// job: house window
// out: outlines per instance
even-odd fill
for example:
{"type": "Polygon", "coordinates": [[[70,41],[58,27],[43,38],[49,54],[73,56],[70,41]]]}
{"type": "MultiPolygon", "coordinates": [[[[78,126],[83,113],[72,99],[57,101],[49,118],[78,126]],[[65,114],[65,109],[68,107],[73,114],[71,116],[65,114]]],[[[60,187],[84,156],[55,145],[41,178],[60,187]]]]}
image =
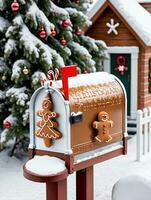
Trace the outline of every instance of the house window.
{"type": "Polygon", "coordinates": [[[149,93],[151,93],[151,58],[149,58],[149,93]]]}

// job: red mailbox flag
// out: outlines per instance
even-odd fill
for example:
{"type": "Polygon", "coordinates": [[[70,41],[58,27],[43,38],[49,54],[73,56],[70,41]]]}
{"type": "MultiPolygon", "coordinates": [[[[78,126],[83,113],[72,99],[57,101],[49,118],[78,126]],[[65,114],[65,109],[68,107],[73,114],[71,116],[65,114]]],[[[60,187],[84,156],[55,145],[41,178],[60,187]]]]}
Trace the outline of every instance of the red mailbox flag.
{"type": "Polygon", "coordinates": [[[71,77],[76,76],[77,74],[77,66],[65,66],[61,68],[61,72],[62,78],[63,89],[66,101],[67,100],[69,100],[69,96],[68,85],[68,78],[71,77]]]}

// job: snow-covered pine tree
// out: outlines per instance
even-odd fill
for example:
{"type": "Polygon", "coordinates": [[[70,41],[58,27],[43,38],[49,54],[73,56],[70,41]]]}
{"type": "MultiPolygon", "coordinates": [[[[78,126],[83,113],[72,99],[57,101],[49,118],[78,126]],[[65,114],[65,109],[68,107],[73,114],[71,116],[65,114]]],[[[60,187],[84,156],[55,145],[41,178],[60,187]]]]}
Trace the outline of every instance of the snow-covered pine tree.
{"type": "Polygon", "coordinates": [[[2,132],[2,141],[12,138],[16,138],[16,143],[24,138],[29,129],[28,130],[29,118],[29,101],[33,91],[41,85],[41,80],[46,78],[45,75],[49,69],[58,67],[58,69],[65,65],[77,65],[79,68],[79,73],[86,72],[93,72],[96,70],[100,70],[102,66],[102,61],[106,56],[106,47],[104,42],[95,40],[84,35],[82,31],[85,27],[89,26],[91,23],[85,14],[89,4],[87,0],[23,0],[0,0],[0,104],[0,115],[1,125],[3,124],[4,128],[2,132]]]}

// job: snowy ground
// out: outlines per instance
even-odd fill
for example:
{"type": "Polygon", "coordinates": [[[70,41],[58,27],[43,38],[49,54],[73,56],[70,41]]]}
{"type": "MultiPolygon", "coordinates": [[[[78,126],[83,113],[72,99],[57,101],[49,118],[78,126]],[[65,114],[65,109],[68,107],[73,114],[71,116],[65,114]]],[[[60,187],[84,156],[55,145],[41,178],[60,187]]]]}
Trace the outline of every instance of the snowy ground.
{"type": "MultiPolygon", "coordinates": [[[[151,158],[141,162],[140,163],[135,161],[135,138],[129,140],[129,148],[127,156],[121,156],[97,165],[95,167],[95,196],[94,200],[111,200],[111,191],[114,184],[116,182],[122,177],[133,174],[139,174],[150,179],[151,181],[151,158]]],[[[45,200],[45,185],[37,183],[31,182],[25,179],[22,174],[22,166],[24,162],[19,160],[15,157],[11,158],[7,156],[6,152],[1,152],[0,155],[0,200],[45,200]]],[[[74,174],[69,177],[68,182],[69,187],[68,194],[68,200],[75,200],[75,176],[74,174]]]]}

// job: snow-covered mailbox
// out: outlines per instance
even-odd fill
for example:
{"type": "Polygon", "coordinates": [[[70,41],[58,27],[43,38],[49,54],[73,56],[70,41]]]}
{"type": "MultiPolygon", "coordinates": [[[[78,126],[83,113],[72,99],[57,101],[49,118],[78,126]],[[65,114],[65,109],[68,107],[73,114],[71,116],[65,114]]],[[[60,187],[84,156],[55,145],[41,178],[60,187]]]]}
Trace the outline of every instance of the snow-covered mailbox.
{"type": "Polygon", "coordinates": [[[77,192],[78,200],[82,199],[82,200],[86,199],[87,193],[92,196],[93,190],[89,188],[88,190],[83,188],[83,179],[89,176],[89,181],[93,183],[92,170],[93,165],[116,156],[126,153],[126,100],[125,91],[120,81],[116,77],[105,72],[100,72],[89,74],[83,74],[68,78],[70,70],[73,71],[72,75],[75,75],[74,68],[64,67],[66,68],[62,68],[62,76],[63,81],[56,81],[55,86],[44,86],[35,91],[32,97],[30,107],[30,137],[29,154],[31,159],[36,155],[44,155],[56,157],[64,161],[69,174],[77,170],[77,192]],[[85,168],[85,172],[79,171],[85,168]],[[85,173],[84,177],[80,173],[85,173]],[[82,195],[80,190],[82,186],[82,195]],[[85,192],[85,197],[83,196],[85,192]]]}

